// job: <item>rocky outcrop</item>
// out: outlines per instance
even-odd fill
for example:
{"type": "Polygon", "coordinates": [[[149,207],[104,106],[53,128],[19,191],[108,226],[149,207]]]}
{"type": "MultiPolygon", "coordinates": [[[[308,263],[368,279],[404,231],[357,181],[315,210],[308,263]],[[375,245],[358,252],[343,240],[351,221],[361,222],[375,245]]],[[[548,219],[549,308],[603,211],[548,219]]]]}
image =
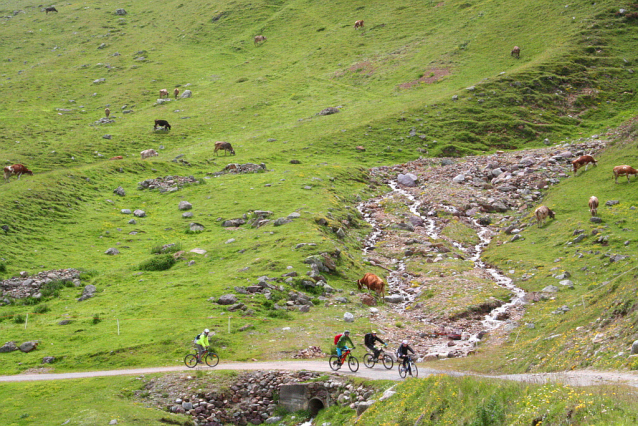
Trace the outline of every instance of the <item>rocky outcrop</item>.
{"type": "MultiPolygon", "coordinates": [[[[41,298],[40,291],[45,285],[54,281],[72,282],[75,287],[81,285],[80,276],[80,271],[73,269],[60,269],[40,272],[30,277],[25,271],[21,277],[14,277],[6,280],[0,281],[0,290],[3,298],[22,299],[28,297],[41,298]]],[[[0,300],[0,306],[3,304],[0,300]]]]}
{"type": "Polygon", "coordinates": [[[147,189],[152,190],[157,189],[161,193],[178,191],[182,186],[193,184],[199,184],[200,182],[193,176],[170,176],[160,177],[153,179],[147,179],[138,183],[138,189],[141,190],[147,189]]]}

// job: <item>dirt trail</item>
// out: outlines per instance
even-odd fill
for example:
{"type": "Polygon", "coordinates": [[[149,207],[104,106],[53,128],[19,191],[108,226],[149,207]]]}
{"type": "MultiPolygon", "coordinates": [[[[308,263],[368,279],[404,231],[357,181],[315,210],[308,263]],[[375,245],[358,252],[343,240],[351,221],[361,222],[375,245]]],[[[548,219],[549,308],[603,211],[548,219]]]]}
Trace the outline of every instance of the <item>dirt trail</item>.
{"type": "MultiPolygon", "coordinates": [[[[73,379],[112,376],[133,375],[184,371],[205,370],[284,370],[292,371],[305,370],[321,372],[331,372],[326,360],[320,361],[282,361],[239,363],[223,363],[213,368],[201,367],[194,369],[189,369],[184,366],[146,368],[50,374],[31,374],[7,376],[0,376],[0,382],[16,382],[73,379]]],[[[431,368],[426,368],[424,364],[419,364],[419,377],[421,378],[436,374],[445,374],[456,377],[468,375],[480,377],[540,384],[548,382],[559,382],[571,386],[624,385],[638,388],[638,373],[622,372],[606,372],[585,370],[553,373],[499,375],[484,375],[465,372],[436,370],[431,368]]],[[[377,380],[383,379],[400,381],[396,368],[386,370],[380,366],[370,369],[362,365],[357,373],[340,370],[340,374],[364,377],[377,380]]]]}

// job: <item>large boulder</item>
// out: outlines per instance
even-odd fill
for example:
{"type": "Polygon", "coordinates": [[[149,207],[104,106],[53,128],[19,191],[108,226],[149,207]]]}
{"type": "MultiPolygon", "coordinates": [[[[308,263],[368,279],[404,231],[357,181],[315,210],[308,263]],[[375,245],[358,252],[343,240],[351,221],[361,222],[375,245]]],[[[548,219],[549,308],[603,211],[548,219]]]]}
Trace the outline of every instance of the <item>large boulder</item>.
{"type": "Polygon", "coordinates": [[[218,304],[223,305],[232,305],[237,303],[238,301],[237,297],[233,294],[227,294],[219,297],[217,301],[218,304]]]}
{"type": "Polygon", "coordinates": [[[180,98],[185,99],[183,98],[188,98],[192,97],[192,91],[187,89],[187,90],[184,91],[180,97],[180,98]]]}
{"type": "Polygon", "coordinates": [[[391,295],[385,296],[384,300],[388,303],[400,303],[404,301],[404,297],[402,295],[396,294],[391,295]]]}
{"type": "Polygon", "coordinates": [[[12,341],[8,341],[10,342],[6,342],[1,348],[0,346],[0,353],[4,353],[11,352],[15,351],[19,349],[17,345],[12,341]]]}
{"type": "Polygon", "coordinates": [[[142,209],[138,209],[133,212],[134,216],[139,217],[145,217],[146,215],[145,211],[141,210],[142,209]]]}
{"type": "Polygon", "coordinates": [[[181,201],[178,206],[179,210],[189,210],[193,207],[191,203],[187,201],[181,201]]]}
{"type": "MultiPolygon", "coordinates": [[[[637,340],[635,341],[634,341],[631,347],[631,352],[630,350],[631,355],[633,355],[638,354],[638,340],[637,340]]],[[[8,342],[11,343],[13,342],[8,342]]]]}
{"type": "Polygon", "coordinates": [[[125,196],[125,190],[120,186],[119,186],[112,192],[120,196],[125,196]]]}
{"type": "Polygon", "coordinates": [[[405,174],[399,174],[397,178],[397,182],[402,185],[410,187],[414,187],[417,186],[416,183],[417,179],[418,179],[416,175],[409,173],[405,174]]]}
{"type": "Polygon", "coordinates": [[[105,251],[105,254],[110,255],[116,255],[120,253],[116,248],[110,248],[105,251]]]}
{"type": "Polygon", "coordinates": [[[344,315],[344,321],[347,322],[354,322],[354,316],[353,314],[349,312],[345,312],[344,315]]]}
{"type": "Polygon", "coordinates": [[[19,350],[26,353],[30,352],[36,349],[39,342],[37,341],[30,341],[22,343],[19,347],[19,350]]]}
{"type": "Polygon", "coordinates": [[[94,296],[94,295],[96,291],[96,287],[93,285],[88,285],[84,288],[82,296],[76,300],[79,302],[86,300],[94,296]]]}
{"type": "Polygon", "coordinates": [[[204,230],[205,229],[204,226],[198,223],[190,223],[189,228],[191,232],[200,232],[204,230]]]}

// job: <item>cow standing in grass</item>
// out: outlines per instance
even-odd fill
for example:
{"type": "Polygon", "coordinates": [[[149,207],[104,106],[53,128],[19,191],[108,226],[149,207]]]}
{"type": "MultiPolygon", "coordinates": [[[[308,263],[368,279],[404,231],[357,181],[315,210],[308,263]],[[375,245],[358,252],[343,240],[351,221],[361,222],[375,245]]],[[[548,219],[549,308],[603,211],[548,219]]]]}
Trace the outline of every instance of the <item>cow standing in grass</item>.
{"type": "Polygon", "coordinates": [[[617,180],[619,176],[623,176],[625,175],[627,176],[628,184],[630,181],[629,176],[634,174],[634,176],[638,174],[638,170],[635,169],[628,165],[620,165],[622,166],[617,166],[613,168],[613,175],[615,179],[615,183],[618,184],[617,180]]]}
{"type": "Polygon", "coordinates": [[[364,20],[357,20],[354,25],[354,29],[356,29],[364,27],[364,20]]]}
{"type": "Polygon", "coordinates": [[[593,196],[591,196],[589,200],[589,207],[591,215],[592,216],[596,216],[597,214],[597,209],[599,205],[599,201],[597,197],[593,196]]]}
{"type": "Polygon", "coordinates": [[[11,175],[18,175],[18,181],[23,174],[33,175],[33,172],[27,169],[27,167],[21,164],[16,164],[4,167],[4,177],[6,182],[9,182],[11,175]]]}
{"type": "Polygon", "coordinates": [[[180,92],[180,91],[177,87],[176,89],[175,87],[174,92],[175,99],[177,99],[180,92]]]}
{"type": "Polygon", "coordinates": [[[219,142],[215,142],[215,147],[214,152],[217,156],[218,154],[216,153],[220,150],[225,150],[225,156],[227,152],[229,152],[233,155],[235,155],[235,152],[230,143],[221,141],[217,141],[219,142]]]}
{"type": "Polygon", "coordinates": [[[521,50],[519,46],[514,46],[511,52],[511,56],[517,58],[517,59],[520,58],[520,50],[521,50]]]}
{"type": "Polygon", "coordinates": [[[548,217],[555,219],[555,213],[550,209],[546,206],[540,206],[534,212],[538,227],[540,228],[545,222],[548,217]]]}
{"type": "Polygon", "coordinates": [[[262,35],[258,35],[254,37],[254,44],[257,45],[257,44],[265,42],[268,39],[264,36],[262,35]]]}
{"type": "Polygon", "coordinates": [[[370,273],[366,273],[363,277],[356,282],[360,291],[363,287],[367,287],[369,291],[374,291],[383,298],[385,295],[385,282],[381,278],[374,274],[370,273]]]}
{"type": "Polygon", "coordinates": [[[47,7],[44,9],[47,15],[50,12],[54,12],[58,13],[57,9],[53,6],[49,7],[47,7]]]}

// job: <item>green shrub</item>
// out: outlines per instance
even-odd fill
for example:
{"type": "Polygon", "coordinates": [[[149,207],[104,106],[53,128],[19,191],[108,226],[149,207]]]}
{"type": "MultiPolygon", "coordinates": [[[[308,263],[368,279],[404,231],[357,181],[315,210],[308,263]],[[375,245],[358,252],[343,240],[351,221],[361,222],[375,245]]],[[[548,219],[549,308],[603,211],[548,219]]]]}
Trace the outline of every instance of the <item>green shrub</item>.
{"type": "Polygon", "coordinates": [[[159,255],[143,262],[139,265],[139,270],[152,271],[161,271],[170,269],[176,262],[172,255],[168,254],[159,255]]]}
{"type": "Polygon", "coordinates": [[[45,304],[37,306],[34,310],[34,313],[38,314],[42,314],[47,312],[50,310],[48,306],[45,304]]]}
{"type": "Polygon", "coordinates": [[[6,264],[4,262],[0,262],[0,273],[2,273],[6,272],[6,264]]]}
{"type": "Polygon", "coordinates": [[[292,319],[292,317],[287,311],[281,310],[271,310],[267,312],[267,316],[272,318],[283,319],[292,319]]]}
{"type": "Polygon", "coordinates": [[[151,254],[168,254],[177,252],[181,250],[182,250],[182,248],[181,243],[177,242],[179,243],[174,243],[161,245],[157,245],[153,246],[151,250],[151,254]]]}
{"type": "Polygon", "coordinates": [[[92,322],[94,325],[100,323],[102,320],[99,314],[94,314],[92,320],[92,322]]]}
{"type": "Polygon", "coordinates": [[[19,324],[24,324],[26,320],[24,315],[19,314],[14,316],[13,315],[13,319],[14,323],[19,324]]]}
{"type": "Polygon", "coordinates": [[[73,286],[73,283],[70,281],[55,280],[45,284],[42,288],[40,292],[43,298],[59,297],[60,290],[65,287],[73,286]]]}
{"type": "Polygon", "coordinates": [[[476,417],[470,426],[490,426],[503,424],[505,417],[503,408],[496,400],[493,395],[488,402],[477,406],[476,411],[476,417]]]}

